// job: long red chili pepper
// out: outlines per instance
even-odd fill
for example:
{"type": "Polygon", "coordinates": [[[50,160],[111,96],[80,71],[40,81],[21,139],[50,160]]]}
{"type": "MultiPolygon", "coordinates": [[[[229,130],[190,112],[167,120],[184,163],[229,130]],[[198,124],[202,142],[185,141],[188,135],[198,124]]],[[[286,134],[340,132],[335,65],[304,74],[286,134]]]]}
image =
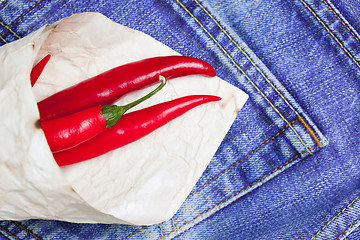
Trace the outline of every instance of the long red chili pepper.
{"type": "Polygon", "coordinates": [[[56,118],[62,116],[96,105],[111,104],[121,96],[131,91],[139,89],[154,83],[158,80],[158,76],[161,75],[168,79],[189,75],[198,74],[210,76],[216,76],[215,70],[206,62],[195,58],[183,56],[164,56],[160,57],[154,57],[123,65],[107,71],[103,73],[57,93],[39,102],[38,105],[41,120],[46,120],[56,118]]]}
{"type": "Polygon", "coordinates": [[[32,70],[30,75],[31,85],[31,86],[35,86],[34,85],[38,79],[46,65],[50,59],[51,57],[52,56],[48,54],[35,65],[32,70]]]}
{"type": "Polygon", "coordinates": [[[170,101],[158,104],[151,107],[125,114],[114,126],[91,140],[83,143],[73,148],[52,154],[59,166],[63,166],[73,164],[93,158],[135,141],[139,139],[195,107],[208,102],[218,101],[222,98],[216,96],[208,95],[193,95],[180,98],[170,101]]]}
{"type": "Polygon", "coordinates": [[[103,105],[91,107],[69,115],[60,118],[44,121],[40,121],[40,125],[45,134],[49,146],[52,152],[61,151],[75,146],[81,143],[89,140],[111,127],[122,117],[125,112],[154,95],[163,88],[166,83],[166,79],[160,75],[161,84],[155,89],[148,94],[141,98],[124,106],[110,105],[103,105]]]}

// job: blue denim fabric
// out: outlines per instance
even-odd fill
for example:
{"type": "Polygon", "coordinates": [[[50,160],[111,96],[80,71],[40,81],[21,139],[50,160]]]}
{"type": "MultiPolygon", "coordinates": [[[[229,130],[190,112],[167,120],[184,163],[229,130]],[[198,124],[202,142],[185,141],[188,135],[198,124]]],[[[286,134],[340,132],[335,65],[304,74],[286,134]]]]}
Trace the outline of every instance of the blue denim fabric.
{"type": "Polygon", "coordinates": [[[54,22],[73,13],[97,11],[119,23],[146,33],[184,55],[200,58],[212,64],[220,77],[247,92],[250,98],[238,115],[234,123],[208,167],[180,209],[171,220],[153,226],[138,226],[91,224],[81,224],[44,220],[0,221],[0,239],[234,239],[360,239],[360,145],[359,141],[360,121],[360,34],[360,2],[353,0],[246,1],[242,0],[230,1],[204,0],[99,1],[2,0],[0,4],[0,43],[4,44],[25,36],[45,24],[54,22]]]}

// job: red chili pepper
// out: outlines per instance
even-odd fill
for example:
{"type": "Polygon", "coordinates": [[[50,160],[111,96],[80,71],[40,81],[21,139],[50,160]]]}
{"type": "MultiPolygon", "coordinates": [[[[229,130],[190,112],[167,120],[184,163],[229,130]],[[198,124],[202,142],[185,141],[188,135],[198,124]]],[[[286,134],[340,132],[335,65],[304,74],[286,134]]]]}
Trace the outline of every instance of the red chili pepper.
{"type": "Polygon", "coordinates": [[[192,95],[159,104],[140,110],[126,114],[120,119],[116,125],[89,141],[83,143],[73,148],[52,154],[59,166],[63,166],[72,164],[87,160],[101,155],[135,141],[148,134],[195,107],[208,102],[217,101],[221,100],[220,97],[209,95],[192,95]]]}
{"type": "Polygon", "coordinates": [[[162,83],[155,89],[145,96],[133,102],[123,106],[109,105],[103,105],[92,107],[86,109],[60,118],[44,121],[40,121],[40,125],[45,134],[48,143],[52,152],[61,151],[75,146],[81,143],[89,140],[93,138],[97,135],[112,127],[122,116],[126,111],[144,101],[152,96],[162,89],[166,83],[166,79],[160,76],[162,83]]]}
{"type": "Polygon", "coordinates": [[[51,57],[52,56],[48,54],[34,66],[31,72],[30,76],[31,82],[31,86],[35,86],[34,85],[38,79],[46,65],[51,57]]]}
{"type": "Polygon", "coordinates": [[[158,80],[158,76],[161,75],[168,79],[195,74],[201,74],[209,76],[216,76],[215,70],[206,62],[195,58],[183,56],[165,56],[163,57],[154,57],[123,65],[107,71],[103,73],[57,93],[39,102],[38,105],[41,120],[46,120],[56,118],[62,116],[96,105],[111,104],[124,94],[144,87],[154,83],[158,80]]]}

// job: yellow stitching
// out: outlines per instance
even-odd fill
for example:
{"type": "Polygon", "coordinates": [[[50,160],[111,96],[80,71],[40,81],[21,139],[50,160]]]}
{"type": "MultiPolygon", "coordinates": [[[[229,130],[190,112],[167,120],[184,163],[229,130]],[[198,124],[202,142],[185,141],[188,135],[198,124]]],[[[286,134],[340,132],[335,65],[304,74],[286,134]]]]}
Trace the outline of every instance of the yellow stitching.
{"type": "Polygon", "coordinates": [[[39,237],[34,234],[29,230],[23,226],[19,223],[15,221],[11,221],[21,228],[27,232],[32,236],[36,238],[37,240],[41,240],[39,237]]]}
{"type": "Polygon", "coordinates": [[[315,131],[314,132],[311,128],[301,116],[299,119],[299,120],[304,127],[305,129],[310,135],[313,139],[317,146],[322,147],[323,145],[317,137],[315,131]]]}
{"type": "MultiPolygon", "coordinates": [[[[205,187],[210,183],[216,179],[221,175],[223,174],[231,168],[245,159],[255,152],[257,151],[270,141],[274,139],[287,129],[290,126],[286,125],[285,128],[280,131],[275,135],[271,138],[266,141],[258,147],[255,149],[242,159],[232,165],[227,169],[220,173],[198,189],[194,192],[190,194],[189,195],[187,198],[199,191],[205,187]]],[[[142,228],[137,230],[133,233],[125,238],[124,239],[124,240],[134,235],[139,231],[145,228],[145,226],[142,228]]],[[[177,229],[174,223],[174,219],[172,218],[173,229],[172,232],[176,232],[180,227],[178,228],[177,229]]],[[[290,123],[294,123],[300,119],[297,119],[293,121],[290,123]]]]}
{"type": "Polygon", "coordinates": [[[163,237],[164,236],[162,226],[161,228],[161,223],[159,224],[161,236],[163,237]]]}
{"type": "Polygon", "coordinates": [[[14,235],[1,226],[0,225],[0,229],[4,231],[4,232],[18,240],[20,239],[18,238],[14,235]]]}
{"type": "Polygon", "coordinates": [[[173,216],[171,219],[172,221],[173,231],[176,231],[176,228],[173,216]]]}
{"type": "Polygon", "coordinates": [[[351,228],[356,224],[357,224],[357,223],[360,219],[357,219],[354,223],[349,226],[343,233],[338,236],[335,240],[337,240],[343,235],[351,228]]]}
{"type": "Polygon", "coordinates": [[[356,60],[351,54],[340,41],[331,31],[326,25],[317,15],[309,6],[304,0],[300,0],[305,6],[315,17],[328,32],[336,41],[340,46],[348,55],[354,62],[357,66],[358,67],[360,68],[360,65],[356,60]]]}
{"type": "MultiPolygon", "coordinates": [[[[282,165],[276,168],[271,172],[265,175],[260,179],[254,182],[241,190],[237,192],[233,195],[229,197],[228,197],[212,207],[204,211],[192,219],[186,222],[182,225],[175,230],[178,230],[184,226],[192,222],[198,218],[202,215],[210,211],[218,206],[223,203],[224,203],[249,188],[266,178],[268,176],[279,170],[293,161],[303,154],[307,152],[305,150],[304,152],[295,156],[282,165]]],[[[159,240],[165,237],[170,235],[174,230],[173,231],[165,235],[161,238],[159,240]]],[[[314,147],[310,149],[314,149],[319,147],[314,147]]]]}
{"type": "Polygon", "coordinates": [[[322,229],[321,229],[309,240],[312,240],[319,234],[328,226],[340,215],[349,207],[357,200],[360,198],[360,195],[358,196],[350,203],[344,208],[335,216],[324,226],[323,225],[322,229]]]}
{"type": "Polygon", "coordinates": [[[8,0],[4,0],[2,4],[0,5],[0,9],[3,8],[7,1],[8,0]]]}
{"type": "Polygon", "coordinates": [[[327,0],[323,0],[323,1],[332,12],[341,22],[345,27],[358,42],[360,43],[360,41],[357,37],[353,32],[346,24],[338,15],[328,3],[328,2],[325,1],[327,0]]]}
{"type": "MultiPolygon", "coordinates": [[[[309,133],[314,133],[313,131],[305,121],[300,115],[287,100],[282,94],[272,83],[261,70],[252,60],[247,54],[238,44],[227,32],[211,14],[206,9],[203,5],[202,5],[196,0],[194,0],[203,10],[212,20],[222,31],[229,39],[241,52],[250,62],[262,76],[278,94],[290,108],[298,117],[299,119],[303,119],[302,123],[307,129],[309,133]]],[[[315,134],[310,135],[312,136],[318,146],[320,142],[316,136],[315,138],[315,134]]]]}
{"type": "Polygon", "coordinates": [[[200,22],[182,3],[178,0],[176,0],[179,5],[197,22],[210,37],[219,47],[230,60],[238,70],[242,71],[241,72],[246,78],[253,86],[263,97],[270,105],[279,115],[289,126],[293,131],[297,137],[305,147],[307,152],[311,154],[313,154],[304,142],[300,136],[294,128],[288,121],[279,111],[273,104],[264,94],[254,83],[240,67],[229,54],[221,45],[211,34],[200,22]]]}
{"type": "Polygon", "coordinates": [[[1,39],[4,43],[8,43],[7,42],[4,38],[0,37],[0,41],[1,39]]]}
{"type": "MultiPolygon", "coordinates": [[[[4,0],[0,6],[0,9],[4,7],[7,1],[8,0],[4,0]]],[[[3,37],[0,37],[0,40],[4,42],[5,44],[8,43],[3,37]]]]}
{"type": "Polygon", "coordinates": [[[0,22],[0,26],[1,25],[7,29],[7,31],[9,31],[15,36],[20,39],[21,37],[17,34],[11,29],[2,22],[0,22]]]}
{"type": "Polygon", "coordinates": [[[33,8],[39,3],[43,0],[39,0],[35,3],[29,8],[24,12],[23,12],[21,16],[16,19],[9,28],[9,29],[4,32],[0,37],[3,37],[9,30],[10,29],[20,20],[23,16],[33,8]]]}
{"type": "Polygon", "coordinates": [[[144,227],[138,229],[131,234],[124,238],[123,240],[127,239],[131,237],[141,230],[145,228],[146,228],[146,226],[142,226],[144,227]]]}
{"type": "Polygon", "coordinates": [[[299,114],[286,99],[272,83],[266,76],[258,67],[246,53],[238,44],[227,32],[205,8],[196,0],[194,0],[203,10],[212,20],[222,31],[229,39],[241,52],[250,62],[263,77],[272,87],[279,95],[297,116],[300,118],[300,116],[299,114]]]}
{"type": "MultiPolygon", "coordinates": [[[[238,161],[233,164],[229,167],[221,172],[206,183],[200,187],[195,191],[193,193],[189,194],[187,198],[188,198],[196,193],[208,185],[222,175],[235,166],[247,158],[254,153],[260,149],[269,142],[274,139],[278,136],[288,128],[288,125],[286,125],[285,128],[284,128],[271,138],[266,141],[262,144],[247,155],[238,161]]],[[[298,121],[298,119],[295,120],[290,123],[292,123],[298,121]]]]}

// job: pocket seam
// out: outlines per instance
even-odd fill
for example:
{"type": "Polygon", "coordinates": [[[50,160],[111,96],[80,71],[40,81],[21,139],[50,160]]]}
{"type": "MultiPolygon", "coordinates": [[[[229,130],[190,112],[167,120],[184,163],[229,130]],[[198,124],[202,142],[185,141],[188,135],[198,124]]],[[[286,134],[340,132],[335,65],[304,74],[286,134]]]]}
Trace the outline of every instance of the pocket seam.
{"type": "Polygon", "coordinates": [[[358,219],[346,229],[343,233],[338,236],[335,240],[337,240],[342,236],[345,234],[346,234],[346,232],[360,221],[360,218],[358,219]]]}
{"type": "Polygon", "coordinates": [[[19,240],[19,238],[18,238],[10,232],[5,229],[4,227],[0,226],[0,230],[4,231],[4,232],[12,237],[13,237],[17,240],[19,240]]]}
{"type": "Polygon", "coordinates": [[[323,1],[329,9],[340,21],[344,26],[356,40],[360,43],[360,40],[349,27],[341,18],[330,5],[326,0],[323,0],[323,1]]]}
{"type": "MultiPolygon", "coordinates": [[[[335,216],[328,222],[327,221],[326,225],[321,228],[310,240],[312,240],[318,235],[338,217],[347,209],[353,204],[360,198],[360,195],[358,196],[351,202],[345,207],[335,216]]],[[[343,234],[347,231],[348,230],[346,230],[343,234]]],[[[350,225],[349,229],[351,227],[350,225]]]]}
{"type": "MultiPolygon", "coordinates": [[[[9,32],[16,23],[24,17],[27,12],[28,12],[42,1],[43,0],[39,0],[35,3],[21,14],[9,27],[5,32],[0,35],[0,38],[3,38],[5,34],[9,32]]],[[[6,1],[7,0],[5,0],[2,5],[5,5],[6,1]]]]}
{"type": "Polygon", "coordinates": [[[7,29],[6,31],[10,31],[13,35],[19,39],[22,38],[20,36],[9,27],[2,22],[0,20],[0,25],[7,29]]]}
{"type": "Polygon", "coordinates": [[[11,221],[14,223],[19,227],[24,230],[36,239],[39,240],[41,240],[40,237],[37,236],[28,229],[20,224],[20,223],[16,221],[11,221]]]}
{"type": "Polygon", "coordinates": [[[314,11],[314,10],[310,8],[310,7],[304,0],[300,0],[302,3],[310,12],[315,18],[325,29],[339,45],[352,60],[356,65],[359,69],[360,67],[360,63],[358,63],[354,56],[353,56],[335,35],[327,26],[314,11]]]}
{"type": "MultiPolygon", "coordinates": [[[[244,157],[231,165],[226,169],[219,173],[210,180],[200,187],[195,191],[189,194],[187,198],[191,197],[193,195],[201,190],[214,181],[220,176],[222,175],[235,166],[250,156],[254,153],[259,150],[272,140],[279,136],[282,133],[290,126],[286,125],[284,128],[271,138],[266,141],[259,146],[253,150],[248,154],[244,157]]],[[[300,120],[298,119],[295,120],[290,123],[294,123],[300,120]]]]}
{"type": "MultiPolygon", "coordinates": [[[[191,220],[183,224],[179,227],[175,227],[174,222],[173,225],[173,230],[167,234],[166,235],[162,235],[161,239],[180,229],[185,225],[193,221],[197,218],[201,216],[203,214],[209,211],[227,200],[228,200],[259,182],[267,176],[288,164],[303,154],[307,152],[306,151],[302,153],[297,155],[280,166],[276,168],[271,172],[266,174],[262,177],[258,179],[251,184],[229,197],[225,200],[221,201],[217,204],[209,209],[201,213],[191,220]]],[[[193,195],[197,192],[201,190],[219,177],[230,169],[244,160],[254,153],[259,150],[272,140],[279,136],[282,133],[290,126],[286,125],[285,127],[272,137],[263,143],[252,151],[247,155],[238,161],[233,164],[229,167],[218,174],[206,183],[200,187],[195,191],[194,192],[189,194],[187,198],[188,198],[193,195]]],[[[129,238],[133,236],[139,232],[140,231],[146,228],[148,226],[142,226],[142,227],[136,230],[132,233],[124,238],[124,240],[129,238]]],[[[294,123],[301,120],[297,119],[290,123],[294,123]]],[[[318,147],[314,147],[314,149],[316,148],[318,147]]]]}
{"type": "MultiPolygon", "coordinates": [[[[273,104],[257,86],[250,78],[245,72],[235,61],[224,48],[207,29],[201,23],[185,6],[183,3],[178,0],[175,1],[192,17],[209,36],[219,47],[230,60],[236,68],[240,70],[240,71],[253,86],[270,105],[275,111],[286,123],[292,130],[305,148],[307,153],[313,154],[310,150],[310,148],[306,145],[304,141],[299,134],[291,124],[280,112],[273,104]]],[[[279,91],[271,84],[267,81],[270,84],[283,100],[288,103],[279,91]]],[[[220,26],[218,25],[223,32],[229,37],[228,33],[220,26]]],[[[301,119],[301,116],[291,107],[290,107],[294,113],[298,115],[301,119]]],[[[208,14],[210,18],[214,19],[206,10],[206,8],[204,12],[208,14]]],[[[252,65],[258,69],[258,67],[254,65],[254,64],[251,60],[252,65]]],[[[239,50],[244,54],[243,50],[240,48],[239,50]]],[[[229,39],[234,43],[232,39],[233,38],[229,39]]],[[[198,4],[197,0],[194,1],[198,4]]],[[[203,10],[205,9],[202,6],[203,10]]],[[[199,5],[200,7],[203,5],[199,5]]],[[[215,21],[217,24],[216,19],[215,21]]],[[[247,56],[246,53],[245,56],[247,56]]]]}
{"type": "MultiPolygon", "coordinates": [[[[290,159],[285,163],[271,171],[271,172],[266,174],[261,178],[255,181],[246,187],[242,189],[230,196],[219,202],[215,205],[204,211],[199,214],[192,219],[184,223],[179,227],[178,227],[167,234],[158,239],[159,240],[160,240],[168,236],[172,233],[180,229],[184,226],[194,221],[198,218],[204,214],[205,214],[218,206],[223,203],[225,203],[229,200],[241,193],[247,189],[251,187],[264,179],[268,176],[274,173],[280,169],[284,167],[292,162],[303,154],[304,154],[308,151],[303,151],[305,152],[296,155],[290,159]]],[[[310,149],[314,149],[319,147],[314,147],[310,149]]]]}
{"type": "Polygon", "coordinates": [[[0,9],[3,8],[7,1],[8,0],[4,0],[0,6],[0,9]]]}

